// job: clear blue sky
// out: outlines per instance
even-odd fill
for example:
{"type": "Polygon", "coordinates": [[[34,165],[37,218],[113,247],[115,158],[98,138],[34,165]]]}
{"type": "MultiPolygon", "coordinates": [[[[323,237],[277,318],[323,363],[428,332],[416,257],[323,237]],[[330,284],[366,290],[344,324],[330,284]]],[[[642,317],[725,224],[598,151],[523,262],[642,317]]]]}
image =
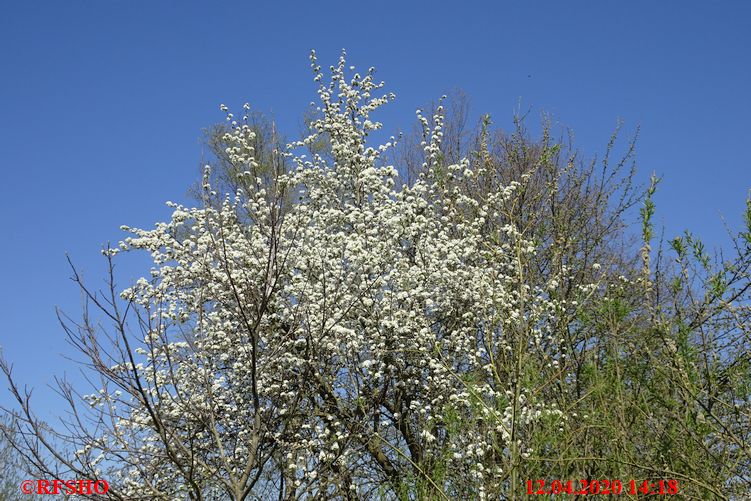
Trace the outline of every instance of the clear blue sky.
{"type": "MultiPolygon", "coordinates": [[[[217,107],[223,102],[237,109],[247,100],[257,109],[273,113],[282,130],[297,133],[302,112],[315,96],[308,60],[309,49],[315,48],[324,67],[334,63],[342,48],[347,48],[351,63],[361,67],[374,66],[398,99],[380,116],[390,132],[412,127],[415,108],[458,86],[470,94],[474,116],[489,111],[499,126],[508,126],[514,109],[531,107],[534,120],[543,109],[574,132],[584,153],[601,153],[617,119],[624,119],[626,136],[640,123],[639,163],[641,181],[653,170],[666,178],[657,198],[657,222],[666,224],[668,237],[688,226],[712,243],[723,242],[720,213],[736,226],[751,183],[748,147],[751,130],[751,3],[746,1],[614,1],[372,2],[280,2],[269,8],[271,2],[109,1],[4,2],[0,8],[0,155],[4,238],[0,249],[2,321],[0,343],[16,367],[19,378],[39,388],[41,409],[51,413],[56,407],[43,385],[72,366],[58,355],[69,352],[55,318],[55,304],[76,315],[80,298],[70,280],[64,256],[67,251],[93,283],[100,283],[103,271],[98,250],[104,242],[120,240],[122,224],[147,227],[169,215],[164,200],[186,201],[185,190],[196,178],[201,157],[200,130],[223,118],[217,107]]],[[[136,265],[123,269],[123,279],[137,276],[136,265]]],[[[2,383],[0,403],[9,402],[2,383]]]]}

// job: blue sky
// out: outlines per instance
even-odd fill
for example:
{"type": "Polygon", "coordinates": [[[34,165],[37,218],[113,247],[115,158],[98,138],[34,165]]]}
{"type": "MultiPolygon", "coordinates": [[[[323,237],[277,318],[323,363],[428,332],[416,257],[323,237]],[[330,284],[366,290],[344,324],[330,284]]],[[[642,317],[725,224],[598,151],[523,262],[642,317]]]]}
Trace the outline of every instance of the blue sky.
{"type": "MultiPolygon", "coordinates": [[[[638,157],[642,182],[653,170],[665,178],[657,197],[657,224],[665,224],[668,238],[689,227],[711,244],[724,243],[721,215],[737,228],[751,182],[751,162],[746,151],[751,128],[751,3],[741,0],[721,2],[669,1],[554,1],[514,2],[311,2],[294,6],[294,2],[252,2],[132,1],[3,2],[0,12],[0,158],[4,239],[0,248],[2,324],[0,342],[21,380],[37,388],[42,413],[53,413],[57,406],[45,386],[54,375],[77,370],[59,354],[75,355],[65,344],[53,310],[56,304],[75,315],[81,303],[64,258],[67,251],[93,284],[101,284],[104,269],[99,250],[105,242],[121,239],[120,225],[148,227],[168,216],[165,200],[186,201],[186,188],[197,178],[202,152],[199,140],[203,128],[223,119],[217,107],[223,102],[237,110],[247,100],[256,109],[273,114],[281,130],[295,136],[304,110],[316,96],[307,54],[314,47],[323,66],[335,63],[341,49],[346,47],[351,63],[362,68],[374,66],[398,99],[380,115],[387,131],[407,130],[414,124],[414,110],[458,86],[471,97],[473,115],[490,112],[498,126],[509,127],[515,109],[531,109],[533,124],[542,110],[552,114],[555,123],[572,128],[583,154],[601,153],[618,119],[623,119],[625,138],[641,125],[638,157]]],[[[137,259],[121,269],[122,284],[149,270],[137,259]]],[[[2,384],[0,405],[10,402],[2,384]]]]}

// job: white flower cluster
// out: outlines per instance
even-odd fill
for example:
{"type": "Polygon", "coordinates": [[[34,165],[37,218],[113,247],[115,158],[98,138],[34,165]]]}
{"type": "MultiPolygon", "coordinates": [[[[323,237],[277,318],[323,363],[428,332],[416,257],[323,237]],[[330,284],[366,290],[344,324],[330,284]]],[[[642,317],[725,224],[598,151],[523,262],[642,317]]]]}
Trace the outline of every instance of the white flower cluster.
{"type": "MultiPolygon", "coordinates": [[[[417,112],[424,129],[425,175],[409,186],[396,188],[397,169],[381,161],[391,144],[368,148],[367,134],[382,127],[369,114],[393,98],[393,94],[374,95],[384,84],[373,81],[374,70],[348,77],[344,55],[326,85],[314,54],[310,55],[321,102],[309,136],[289,146],[287,154],[295,167],[276,182],[299,198],[282,217],[259,181],[256,193],[239,193],[217,206],[190,208],[173,204],[173,218],[151,230],[128,229],[133,235],[120,248],[150,251],[156,267],[121,296],[139,308],[146,331],[138,367],[127,361],[113,371],[135,371],[147,389],[148,401],[124,398],[111,439],[138,459],[112,479],[132,497],[147,496],[181,485],[223,477],[218,489],[249,481],[262,469],[283,476],[298,497],[343,487],[356,492],[374,468],[386,476],[445,458],[445,467],[462,472],[480,498],[516,461],[533,453],[526,441],[536,421],[562,415],[522,385],[521,374],[501,371],[502,362],[534,349],[553,367],[566,355],[551,327],[568,307],[550,296],[565,275],[534,288],[526,282],[524,265],[537,250],[513,224],[487,225],[510,207],[520,183],[514,183],[479,200],[458,190],[459,182],[479,176],[466,160],[448,168],[453,183],[437,174],[443,121],[440,108],[432,121],[417,112]],[[299,153],[323,137],[330,143],[330,155],[299,153]]],[[[238,167],[255,165],[252,129],[235,121],[223,105],[233,126],[224,139],[229,157],[238,167]]],[[[93,406],[108,400],[99,395],[90,399],[93,406]]]]}

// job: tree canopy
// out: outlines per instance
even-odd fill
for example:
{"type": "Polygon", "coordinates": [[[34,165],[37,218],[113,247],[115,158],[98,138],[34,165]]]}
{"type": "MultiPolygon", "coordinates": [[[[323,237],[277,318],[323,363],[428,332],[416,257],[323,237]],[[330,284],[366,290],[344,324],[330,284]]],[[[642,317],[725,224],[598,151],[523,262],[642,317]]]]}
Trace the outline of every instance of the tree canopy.
{"type": "Polygon", "coordinates": [[[72,411],[56,429],[40,421],[6,361],[2,364],[18,401],[14,439],[31,472],[45,477],[106,479],[109,499],[401,499],[521,499],[536,479],[574,481],[622,482],[672,480],[686,499],[730,499],[751,490],[751,405],[749,270],[751,263],[751,201],[745,206],[747,226],[735,235],[732,254],[712,256],[691,232],[663,244],[653,239],[655,177],[646,188],[635,185],[633,140],[620,159],[613,158],[615,134],[602,159],[586,162],[567,137],[556,139],[546,123],[540,137],[533,139],[520,119],[511,133],[495,130],[489,116],[469,130],[461,96],[437,102],[431,114],[418,110],[418,133],[374,146],[369,136],[383,128],[372,113],[393,99],[371,69],[361,75],[348,68],[344,54],[327,77],[312,53],[311,62],[319,98],[303,138],[285,145],[271,122],[246,108],[238,118],[222,105],[228,122],[208,133],[215,160],[205,168],[195,207],[173,204],[172,218],[149,229],[124,228],[131,235],[102,253],[112,269],[121,252],[147,251],[155,264],[148,275],[122,289],[111,273],[106,290],[94,291],[72,270],[89,304],[107,323],[99,323],[86,311],[78,323],[61,316],[67,336],[86,359],[94,388],[89,392],[62,381],[60,389],[72,411]],[[641,230],[635,233],[626,216],[639,207],[641,230]]]}

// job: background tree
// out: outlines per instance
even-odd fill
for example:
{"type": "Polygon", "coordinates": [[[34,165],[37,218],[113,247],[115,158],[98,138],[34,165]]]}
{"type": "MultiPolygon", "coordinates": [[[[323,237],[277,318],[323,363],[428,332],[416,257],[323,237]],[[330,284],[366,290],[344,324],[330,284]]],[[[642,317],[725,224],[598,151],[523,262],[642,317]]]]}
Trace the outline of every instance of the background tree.
{"type": "Polygon", "coordinates": [[[4,500],[13,501],[21,499],[20,486],[22,479],[20,474],[22,463],[17,451],[13,447],[13,424],[4,414],[0,420],[0,498],[4,500]]]}

